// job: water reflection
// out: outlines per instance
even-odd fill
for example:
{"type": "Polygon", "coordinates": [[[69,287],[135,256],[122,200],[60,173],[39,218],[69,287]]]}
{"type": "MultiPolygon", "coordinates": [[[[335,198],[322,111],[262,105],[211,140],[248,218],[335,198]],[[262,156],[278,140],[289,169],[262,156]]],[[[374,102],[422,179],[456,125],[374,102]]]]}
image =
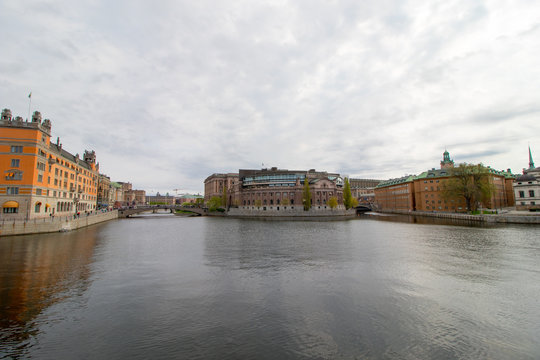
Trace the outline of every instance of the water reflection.
{"type": "Polygon", "coordinates": [[[343,253],[343,247],[351,247],[350,226],[349,222],[300,222],[296,221],[288,222],[284,221],[275,223],[256,220],[212,219],[216,226],[204,227],[205,257],[208,261],[208,265],[221,267],[229,269],[270,269],[277,270],[297,266],[320,266],[334,260],[347,261],[353,258],[343,253]]]}
{"type": "Polygon", "coordinates": [[[87,358],[99,355],[104,358],[188,358],[192,359],[281,358],[453,359],[457,358],[532,359],[539,353],[540,311],[538,300],[540,293],[540,242],[534,227],[471,227],[452,224],[420,224],[411,222],[381,221],[365,218],[342,222],[269,222],[249,220],[148,215],[137,219],[119,221],[82,231],[34,237],[6,238],[0,242],[1,315],[2,319],[0,356],[44,358],[87,358]]]}
{"type": "Polygon", "coordinates": [[[71,233],[58,233],[35,236],[23,236],[9,237],[0,239],[0,339],[3,349],[7,348],[8,352],[2,355],[10,356],[9,349],[16,349],[18,355],[24,354],[24,349],[37,334],[38,330],[35,320],[43,311],[54,304],[81,294],[88,288],[90,273],[89,267],[97,241],[96,228],[91,228],[71,233]]]}

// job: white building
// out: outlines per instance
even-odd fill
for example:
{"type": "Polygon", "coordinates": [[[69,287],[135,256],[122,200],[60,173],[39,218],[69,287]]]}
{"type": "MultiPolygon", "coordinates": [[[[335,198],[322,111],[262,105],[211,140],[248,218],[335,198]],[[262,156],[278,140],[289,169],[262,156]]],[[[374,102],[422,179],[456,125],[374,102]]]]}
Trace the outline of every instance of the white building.
{"type": "Polygon", "coordinates": [[[513,184],[516,204],[516,209],[519,210],[540,211],[540,167],[535,167],[533,161],[531,152],[529,147],[529,169],[523,169],[523,174],[516,179],[513,184]]]}

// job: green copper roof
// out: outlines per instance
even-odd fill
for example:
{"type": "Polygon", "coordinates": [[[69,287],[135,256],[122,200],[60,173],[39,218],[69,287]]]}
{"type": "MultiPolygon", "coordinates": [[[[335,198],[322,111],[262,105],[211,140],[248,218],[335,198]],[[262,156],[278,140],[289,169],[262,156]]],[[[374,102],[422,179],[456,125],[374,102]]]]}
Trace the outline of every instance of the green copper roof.
{"type": "Polygon", "coordinates": [[[385,180],[387,181],[383,181],[376,186],[376,188],[380,188],[395,185],[404,183],[411,182],[414,180],[415,176],[413,175],[407,175],[405,176],[400,178],[385,180]]]}
{"type": "MultiPolygon", "coordinates": [[[[452,175],[450,169],[430,169],[432,170],[425,171],[420,174],[416,176],[412,175],[408,175],[400,178],[385,180],[375,187],[380,188],[394,185],[422,179],[430,179],[448,177],[452,175]]],[[[508,179],[515,179],[516,175],[512,174],[511,172],[505,171],[500,171],[489,167],[485,168],[492,174],[502,176],[508,179]]]]}

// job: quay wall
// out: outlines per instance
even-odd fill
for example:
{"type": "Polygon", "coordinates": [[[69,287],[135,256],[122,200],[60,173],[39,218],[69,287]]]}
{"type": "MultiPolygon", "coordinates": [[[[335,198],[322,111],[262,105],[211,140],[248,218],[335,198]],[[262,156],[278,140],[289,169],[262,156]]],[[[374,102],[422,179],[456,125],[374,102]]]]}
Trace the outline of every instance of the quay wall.
{"type": "Polygon", "coordinates": [[[65,217],[66,216],[50,218],[38,218],[25,221],[6,220],[0,222],[0,237],[6,236],[55,232],[76,230],[77,229],[118,218],[118,211],[114,210],[114,211],[92,214],[88,216],[84,215],[79,218],[75,219],[71,216],[65,217]]]}
{"type": "Polygon", "coordinates": [[[432,217],[450,219],[470,221],[493,223],[525,224],[540,224],[540,215],[534,214],[525,214],[521,215],[517,214],[488,214],[474,215],[458,213],[430,212],[398,210],[391,211],[377,211],[375,212],[417,216],[432,217]]]}
{"type": "Polygon", "coordinates": [[[356,210],[354,209],[347,210],[343,209],[312,209],[304,212],[303,207],[286,208],[274,206],[275,207],[259,208],[251,208],[247,207],[243,208],[230,208],[226,213],[226,217],[259,219],[272,220],[314,220],[318,221],[323,220],[339,220],[348,219],[356,217],[356,210]]]}

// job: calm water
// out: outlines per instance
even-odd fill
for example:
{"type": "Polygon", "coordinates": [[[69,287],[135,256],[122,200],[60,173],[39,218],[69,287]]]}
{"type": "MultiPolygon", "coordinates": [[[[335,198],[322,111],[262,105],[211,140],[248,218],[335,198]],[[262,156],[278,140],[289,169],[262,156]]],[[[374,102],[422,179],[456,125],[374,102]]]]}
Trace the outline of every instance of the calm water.
{"type": "Polygon", "coordinates": [[[532,226],[480,227],[388,221],[366,218],[342,222],[273,222],[211,218],[187,218],[159,215],[110,222],[74,232],[45,235],[0,238],[0,358],[79,359],[153,359],[178,358],[201,359],[459,359],[540,359],[540,228],[532,226]]]}

